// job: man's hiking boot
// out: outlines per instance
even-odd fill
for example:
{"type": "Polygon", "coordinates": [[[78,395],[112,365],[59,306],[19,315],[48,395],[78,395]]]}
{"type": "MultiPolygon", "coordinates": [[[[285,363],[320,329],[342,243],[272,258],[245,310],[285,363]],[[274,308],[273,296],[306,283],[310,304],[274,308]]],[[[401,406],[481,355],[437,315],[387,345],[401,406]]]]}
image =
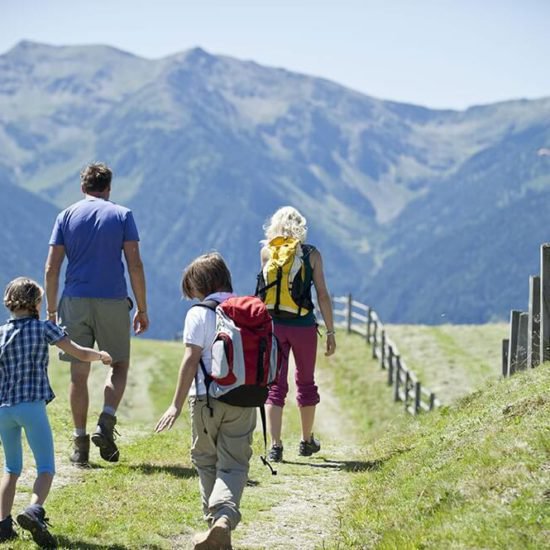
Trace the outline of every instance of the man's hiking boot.
{"type": "Polygon", "coordinates": [[[214,521],[211,528],[208,531],[195,535],[193,539],[193,550],[231,550],[231,528],[228,518],[223,516],[214,521]]]}
{"type": "Polygon", "coordinates": [[[45,516],[45,511],[43,507],[38,505],[31,505],[17,516],[17,522],[21,528],[30,532],[35,543],[42,548],[56,548],[57,544],[55,539],[52,534],[48,531],[48,520],[45,516]]]}
{"type": "Polygon", "coordinates": [[[268,459],[272,462],[282,462],[283,458],[283,446],[281,445],[273,445],[270,450],[268,455],[268,459]]]}
{"type": "Polygon", "coordinates": [[[16,532],[13,528],[13,520],[11,515],[10,515],[0,522],[0,543],[15,539],[18,536],[16,532]]]}
{"type": "Polygon", "coordinates": [[[85,467],[89,466],[89,460],[90,438],[89,434],[81,436],[74,436],[73,441],[74,445],[74,449],[73,453],[70,458],[70,461],[76,466],[81,467],[85,467]]]}
{"type": "Polygon", "coordinates": [[[119,451],[115,442],[115,434],[118,434],[115,429],[116,420],[116,416],[103,412],[102,412],[99,418],[97,428],[91,437],[92,442],[99,448],[100,454],[103,459],[109,462],[118,462],[119,458],[119,451]]]}
{"type": "Polygon", "coordinates": [[[301,440],[299,446],[299,456],[309,456],[320,451],[321,447],[320,441],[314,438],[312,433],[310,441],[301,440]]]}

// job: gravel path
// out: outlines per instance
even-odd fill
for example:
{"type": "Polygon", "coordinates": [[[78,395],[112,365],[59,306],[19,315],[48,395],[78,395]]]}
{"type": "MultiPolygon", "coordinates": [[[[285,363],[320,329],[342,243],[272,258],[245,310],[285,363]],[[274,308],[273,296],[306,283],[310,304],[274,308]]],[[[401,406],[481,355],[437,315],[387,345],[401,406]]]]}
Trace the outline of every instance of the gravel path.
{"type": "MultiPolygon", "coordinates": [[[[253,524],[243,524],[234,533],[234,550],[257,550],[261,549],[286,550],[298,549],[305,550],[325,547],[325,542],[335,534],[338,528],[338,509],[348,496],[349,477],[355,465],[354,457],[358,452],[349,423],[331,389],[331,374],[318,370],[317,381],[320,388],[321,400],[316,412],[316,429],[322,441],[322,448],[319,454],[312,457],[288,457],[290,467],[286,472],[284,461],[278,468],[279,474],[270,489],[276,491],[279,504],[265,512],[259,512],[253,524]],[[303,468],[291,467],[299,463],[303,468]]],[[[291,395],[289,403],[295,398],[291,395]]]]}

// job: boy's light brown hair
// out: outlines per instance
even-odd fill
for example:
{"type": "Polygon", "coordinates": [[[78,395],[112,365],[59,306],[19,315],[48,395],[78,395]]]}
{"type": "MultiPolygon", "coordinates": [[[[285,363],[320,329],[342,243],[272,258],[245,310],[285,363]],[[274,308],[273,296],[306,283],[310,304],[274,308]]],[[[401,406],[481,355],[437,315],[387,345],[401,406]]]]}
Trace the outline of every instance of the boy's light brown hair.
{"type": "Polygon", "coordinates": [[[9,311],[13,312],[19,310],[29,310],[35,317],[39,318],[39,305],[42,299],[44,292],[41,286],[33,280],[25,277],[20,277],[13,280],[7,285],[4,295],[4,304],[9,311]]]}
{"type": "Polygon", "coordinates": [[[188,298],[195,298],[197,293],[205,297],[214,292],[233,292],[230,272],[222,256],[218,252],[201,255],[194,260],[185,268],[182,279],[182,293],[188,298]]]}

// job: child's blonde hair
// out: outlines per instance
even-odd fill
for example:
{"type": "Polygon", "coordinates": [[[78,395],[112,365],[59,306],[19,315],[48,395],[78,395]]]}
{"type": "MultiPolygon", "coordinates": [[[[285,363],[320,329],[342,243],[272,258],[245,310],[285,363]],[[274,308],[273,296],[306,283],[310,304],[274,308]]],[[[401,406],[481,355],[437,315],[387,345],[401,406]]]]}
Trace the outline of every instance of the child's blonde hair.
{"type": "Polygon", "coordinates": [[[286,206],[277,210],[266,223],[263,227],[267,241],[279,236],[286,237],[291,237],[296,239],[303,243],[305,242],[307,235],[307,220],[298,210],[291,206],[286,206]]]}
{"type": "Polygon", "coordinates": [[[19,277],[9,282],[4,293],[4,305],[12,312],[19,310],[29,310],[35,317],[39,318],[39,305],[43,297],[44,291],[38,283],[31,279],[24,277],[19,277]]]}
{"type": "Polygon", "coordinates": [[[212,252],[198,257],[187,266],[184,271],[182,281],[182,291],[184,295],[189,298],[194,298],[196,293],[198,293],[205,297],[215,292],[232,292],[232,284],[230,272],[222,256],[216,252],[212,252]]]}

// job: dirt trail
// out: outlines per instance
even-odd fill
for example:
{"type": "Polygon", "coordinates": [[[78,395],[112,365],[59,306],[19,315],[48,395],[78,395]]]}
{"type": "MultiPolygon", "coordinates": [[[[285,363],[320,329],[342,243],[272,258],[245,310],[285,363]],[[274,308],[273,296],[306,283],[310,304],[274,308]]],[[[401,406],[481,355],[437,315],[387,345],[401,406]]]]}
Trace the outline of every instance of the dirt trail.
{"type": "MultiPolygon", "coordinates": [[[[265,512],[259,512],[253,523],[243,523],[234,533],[234,550],[271,549],[285,550],[296,549],[305,550],[323,547],[324,542],[338,530],[338,509],[348,496],[348,478],[354,465],[354,457],[358,452],[349,421],[342,412],[338,402],[332,391],[331,374],[318,368],[317,379],[321,395],[321,402],[316,411],[315,429],[322,441],[322,448],[319,454],[310,458],[298,457],[295,450],[285,454],[285,460],[289,461],[290,468],[285,468],[285,462],[278,466],[279,474],[274,480],[269,490],[276,491],[280,504],[265,512]],[[297,473],[292,464],[303,464],[297,473]]],[[[293,402],[295,396],[290,394],[288,403],[293,402]]]]}
{"type": "MultiPolygon", "coordinates": [[[[233,550],[258,550],[263,549],[284,550],[322,548],[325,541],[338,531],[338,509],[348,497],[347,488],[358,450],[349,421],[342,411],[332,390],[331,373],[318,368],[317,381],[320,388],[321,400],[316,412],[316,433],[322,441],[322,450],[312,457],[300,457],[290,443],[285,452],[285,462],[278,465],[279,475],[270,479],[269,485],[264,484],[257,489],[263,491],[268,490],[275,494],[278,504],[265,511],[259,511],[249,524],[245,518],[233,535],[233,550]]],[[[152,413],[152,405],[149,398],[148,389],[154,360],[148,360],[133,364],[132,372],[120,413],[121,447],[143,435],[143,430],[132,424],[133,420],[150,420],[152,413]],[[125,418],[125,410],[132,410],[132,418],[125,418]]],[[[80,483],[86,479],[86,472],[72,466],[67,459],[71,449],[70,419],[67,419],[66,433],[55,433],[57,474],[54,483],[54,490],[67,484],[80,483]]],[[[95,415],[101,402],[101,391],[105,372],[96,368],[90,379],[91,400],[90,419],[95,415]]],[[[31,486],[35,475],[32,458],[27,451],[20,487],[31,486]]],[[[171,540],[172,548],[191,548],[192,531],[187,529],[171,540]]],[[[27,504],[28,495],[19,490],[14,510],[27,504]]],[[[294,386],[291,382],[291,393],[288,398],[296,415],[294,386]]],[[[91,453],[92,462],[104,466],[93,447],[91,453]]],[[[294,366],[291,361],[289,378],[293,377],[294,366]]]]}
{"type": "MultiPolygon", "coordinates": [[[[149,386],[151,378],[151,371],[155,364],[154,357],[142,361],[136,360],[132,364],[125,395],[121,404],[121,413],[119,417],[119,430],[122,435],[119,441],[122,448],[142,435],[142,430],[136,427],[132,422],[149,421],[152,417],[152,405],[149,393],[149,386]],[[128,417],[130,410],[132,417],[128,417]]],[[[69,457],[72,452],[72,426],[70,418],[67,418],[67,427],[64,433],[54,432],[56,474],[54,480],[52,490],[71,484],[78,483],[84,480],[86,476],[86,471],[75,467],[69,462],[69,457]]],[[[90,399],[91,405],[89,411],[88,431],[92,431],[95,427],[93,424],[102,405],[103,386],[106,374],[106,370],[99,368],[92,368],[89,381],[90,399]]],[[[32,487],[36,474],[34,462],[26,441],[23,436],[25,453],[24,462],[24,468],[18,483],[19,488],[32,487]]],[[[27,494],[20,490],[16,494],[14,506],[14,511],[27,505],[29,498],[27,494]]],[[[97,449],[92,443],[90,451],[90,461],[104,466],[97,449]]],[[[68,388],[57,388],[58,395],[68,388]]]]}

